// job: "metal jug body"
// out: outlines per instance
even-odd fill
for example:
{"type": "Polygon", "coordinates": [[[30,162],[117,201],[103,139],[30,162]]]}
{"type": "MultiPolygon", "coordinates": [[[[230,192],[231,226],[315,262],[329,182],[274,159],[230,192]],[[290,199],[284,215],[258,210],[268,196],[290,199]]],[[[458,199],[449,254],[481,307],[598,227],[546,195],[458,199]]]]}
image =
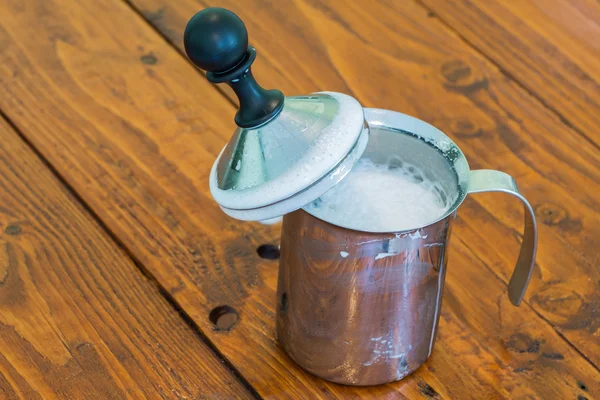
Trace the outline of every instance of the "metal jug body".
{"type": "Polygon", "coordinates": [[[337,383],[362,386],[381,384],[401,379],[422,365],[432,352],[440,313],[448,257],[447,250],[453,220],[461,203],[468,194],[491,191],[511,194],[521,200],[524,207],[524,233],[520,254],[508,287],[508,294],[512,303],[519,306],[527,287],[535,259],[537,232],[533,210],[525,198],[518,192],[514,179],[502,172],[489,170],[470,171],[463,153],[449,138],[431,125],[410,116],[386,110],[366,109],[365,114],[371,128],[371,136],[363,156],[376,163],[408,163],[419,167],[428,179],[438,182],[453,204],[441,217],[427,225],[408,230],[384,232],[356,230],[344,219],[334,222],[318,218],[309,205],[283,217],[281,252],[277,297],[277,336],[282,347],[301,367],[318,376],[337,383]]]}
{"type": "MultiPolygon", "coordinates": [[[[400,379],[421,365],[431,353],[438,321],[446,268],[446,250],[452,221],[458,208],[468,193],[495,191],[513,195],[523,202],[525,213],[523,240],[519,257],[508,287],[509,298],[515,306],[521,302],[533,269],[537,239],[537,230],[532,207],[518,191],[514,179],[499,171],[470,171],[464,155],[452,140],[431,125],[405,114],[379,109],[364,109],[355,98],[339,93],[325,92],[285,98],[279,90],[264,90],[252,77],[251,66],[256,56],[256,50],[249,46],[246,26],[233,12],[220,8],[206,8],[192,17],[185,29],[184,45],[191,62],[207,72],[206,76],[212,83],[227,83],[237,95],[240,106],[235,118],[238,129],[213,166],[209,179],[211,194],[227,214],[241,220],[265,220],[284,215],[278,294],[277,327],[279,339],[285,350],[304,368],[326,379],[351,385],[372,385],[400,379]],[[407,199],[411,202],[390,207],[387,203],[368,213],[357,230],[354,208],[347,214],[315,214],[309,205],[328,204],[322,199],[356,170],[362,156],[374,164],[392,170],[411,165],[423,170],[423,175],[411,173],[416,182],[435,182],[427,194],[437,193],[443,214],[424,211],[423,216],[401,227],[395,216],[421,216],[417,212],[392,213],[412,206],[425,204],[422,193],[413,189],[395,193],[395,199],[407,199]],[[374,225],[370,217],[383,208],[389,212],[380,219],[392,225],[374,225]]],[[[380,189],[368,192],[371,203],[379,200],[380,189]]],[[[346,198],[364,193],[340,196],[344,207],[346,198]]],[[[386,181],[387,188],[396,186],[386,181]]]]}
{"type": "Polygon", "coordinates": [[[419,367],[431,354],[437,329],[446,269],[446,250],[455,213],[431,225],[411,232],[396,233],[372,233],[349,230],[323,221],[302,210],[284,216],[282,232],[281,253],[277,298],[277,334],[280,343],[285,350],[301,367],[318,376],[337,383],[352,385],[374,385],[399,380],[419,367]]]}

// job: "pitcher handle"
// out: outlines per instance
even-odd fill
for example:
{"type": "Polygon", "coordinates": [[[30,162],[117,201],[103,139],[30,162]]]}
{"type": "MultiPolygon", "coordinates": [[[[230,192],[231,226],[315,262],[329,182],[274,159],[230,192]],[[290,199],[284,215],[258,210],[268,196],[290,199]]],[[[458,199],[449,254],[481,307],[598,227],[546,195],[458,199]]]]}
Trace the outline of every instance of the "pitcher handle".
{"type": "Polygon", "coordinates": [[[470,172],[469,193],[494,192],[502,192],[510,194],[520,199],[524,206],[524,231],[522,244],[517,262],[508,285],[508,293],[511,303],[516,306],[520,304],[524,296],[533,271],[537,246],[537,227],[534,212],[529,202],[519,192],[515,180],[509,175],[503,172],[494,170],[475,170],[470,172]]]}

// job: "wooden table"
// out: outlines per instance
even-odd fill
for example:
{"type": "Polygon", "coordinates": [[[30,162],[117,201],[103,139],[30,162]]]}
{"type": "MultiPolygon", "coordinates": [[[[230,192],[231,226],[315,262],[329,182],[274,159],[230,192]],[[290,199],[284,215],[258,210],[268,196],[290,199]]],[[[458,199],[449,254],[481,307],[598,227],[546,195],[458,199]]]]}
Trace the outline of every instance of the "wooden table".
{"type": "Polygon", "coordinates": [[[309,398],[600,399],[600,4],[594,0],[383,0],[379,1],[271,0],[5,0],[0,3],[0,357],[0,398],[182,398],[228,399],[233,398],[309,398]],[[429,121],[460,144],[473,168],[501,169],[513,175],[535,208],[540,228],[539,251],[534,275],[524,303],[518,309],[509,303],[505,287],[521,241],[522,209],[514,198],[482,195],[467,199],[455,225],[438,339],[431,359],[412,376],[393,384],[369,388],[345,387],[322,381],[299,369],[279,348],[273,335],[277,265],[272,251],[257,252],[258,246],[278,244],[279,227],[237,222],[225,216],[211,199],[206,182],[211,164],[234,129],[232,93],[210,85],[182,54],[182,33],[188,18],[209,4],[231,8],[244,19],[259,55],[253,70],[259,82],[291,95],[326,89],[350,93],[365,106],[397,110],[429,121]]]}

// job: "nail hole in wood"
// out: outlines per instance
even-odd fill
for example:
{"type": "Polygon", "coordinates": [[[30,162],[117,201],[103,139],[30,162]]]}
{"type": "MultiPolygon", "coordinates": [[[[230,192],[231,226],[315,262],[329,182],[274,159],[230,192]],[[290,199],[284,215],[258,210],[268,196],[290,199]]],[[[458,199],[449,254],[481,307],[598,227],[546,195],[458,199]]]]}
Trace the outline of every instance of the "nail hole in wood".
{"type": "Polygon", "coordinates": [[[15,236],[21,233],[21,228],[17,225],[10,225],[5,228],[5,233],[8,235],[15,236]]]}
{"type": "Polygon", "coordinates": [[[280,305],[280,309],[282,313],[286,313],[287,312],[288,304],[288,298],[287,293],[283,293],[281,297],[280,305]]]}
{"type": "Polygon", "coordinates": [[[280,255],[280,251],[278,247],[270,244],[263,244],[257,248],[257,252],[260,257],[264,259],[268,259],[272,260],[279,259],[280,255]]]}
{"type": "Polygon", "coordinates": [[[230,331],[234,327],[237,322],[239,318],[237,311],[233,308],[227,305],[223,305],[216,307],[211,311],[209,315],[209,319],[212,323],[217,331],[230,331]]]}
{"type": "Polygon", "coordinates": [[[152,53],[149,53],[144,55],[140,58],[142,62],[143,63],[149,65],[153,65],[157,64],[158,60],[156,56],[152,53]]]}

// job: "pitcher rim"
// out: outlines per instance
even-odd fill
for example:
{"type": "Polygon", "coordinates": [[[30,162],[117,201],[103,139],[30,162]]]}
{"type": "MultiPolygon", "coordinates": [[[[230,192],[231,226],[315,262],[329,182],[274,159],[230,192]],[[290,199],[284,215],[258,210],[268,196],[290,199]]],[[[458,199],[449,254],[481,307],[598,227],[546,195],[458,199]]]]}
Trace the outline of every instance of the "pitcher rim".
{"type": "Polygon", "coordinates": [[[365,108],[365,118],[370,127],[378,129],[383,129],[401,134],[407,134],[420,140],[429,146],[435,149],[451,164],[451,168],[456,177],[456,188],[458,195],[453,204],[439,217],[424,225],[400,230],[370,230],[353,228],[347,225],[334,223],[318,216],[311,212],[304,206],[301,210],[318,219],[331,225],[352,231],[377,234],[402,234],[417,231],[438,223],[454,213],[463,202],[468,194],[469,184],[468,178],[470,169],[466,158],[463,152],[453,140],[436,127],[420,119],[395,111],[376,108],[365,108]]]}

